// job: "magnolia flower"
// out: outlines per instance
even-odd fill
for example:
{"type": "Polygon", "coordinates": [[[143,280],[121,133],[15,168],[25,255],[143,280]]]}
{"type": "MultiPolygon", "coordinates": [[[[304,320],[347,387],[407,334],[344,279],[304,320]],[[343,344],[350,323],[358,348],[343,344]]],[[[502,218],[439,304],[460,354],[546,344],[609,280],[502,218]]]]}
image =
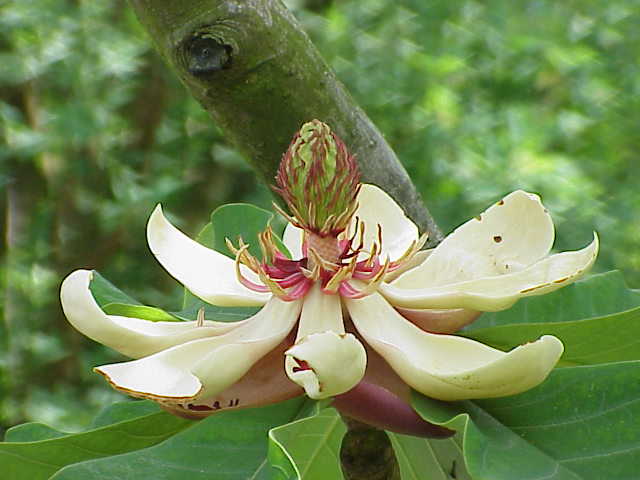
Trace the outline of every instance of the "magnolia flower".
{"type": "Polygon", "coordinates": [[[430,397],[446,401],[511,395],[530,389],[545,380],[564,350],[559,339],[548,335],[506,353],[461,336],[449,335],[475,319],[482,312],[504,310],[523,297],[551,292],[576,280],[590,268],[597,256],[598,238],[581,250],[550,255],[554,237],[553,221],[537,195],[519,191],[511,193],[477,217],[462,225],[433,250],[419,251],[426,239],[391,197],[374,185],[360,184],[355,162],[339,139],[323,124],[316,121],[304,125],[284,157],[276,181],[291,214],[282,239],[291,256],[280,250],[269,227],[260,235],[261,261],[249,254],[246,243],[228,244],[236,260],[195,242],[171,224],[158,206],[149,219],[146,233],[150,249],[162,266],[188,290],[206,302],[220,306],[264,306],[256,315],[234,324],[205,319],[202,310],[194,322],[155,322],[104,314],[90,292],[91,271],[79,270],[66,277],[61,289],[62,306],[69,321],[78,331],[136,360],[96,367],[113,387],[135,397],[152,399],[176,414],[201,417],[225,408],[249,407],[283,400],[304,393],[315,399],[336,397],[335,405],[357,418],[408,433],[416,433],[417,416],[405,405],[410,387],[430,397]],[[397,411],[393,421],[381,417],[397,411]]]}

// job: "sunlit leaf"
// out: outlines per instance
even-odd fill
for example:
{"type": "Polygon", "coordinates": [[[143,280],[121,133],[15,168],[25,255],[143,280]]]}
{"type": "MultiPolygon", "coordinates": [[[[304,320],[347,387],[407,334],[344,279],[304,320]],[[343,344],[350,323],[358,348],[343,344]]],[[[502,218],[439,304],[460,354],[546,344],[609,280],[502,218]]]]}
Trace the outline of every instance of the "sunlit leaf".
{"type": "Polygon", "coordinates": [[[114,315],[137,318],[152,321],[180,321],[176,316],[161,309],[154,307],[139,305],[134,305],[119,303],[109,303],[103,307],[104,312],[110,315],[114,315]]]}

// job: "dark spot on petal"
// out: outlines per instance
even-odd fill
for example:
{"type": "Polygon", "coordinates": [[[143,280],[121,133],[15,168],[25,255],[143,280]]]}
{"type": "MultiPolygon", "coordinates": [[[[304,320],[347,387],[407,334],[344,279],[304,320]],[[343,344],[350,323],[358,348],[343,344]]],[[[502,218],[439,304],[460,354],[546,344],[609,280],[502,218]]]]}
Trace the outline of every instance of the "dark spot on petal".
{"type": "Polygon", "coordinates": [[[306,361],[298,361],[299,365],[300,366],[294,367],[293,367],[292,371],[295,372],[303,371],[307,370],[311,370],[311,368],[306,361]]]}
{"type": "Polygon", "coordinates": [[[188,409],[196,411],[210,411],[215,409],[206,405],[200,405],[188,404],[188,409]]]}
{"type": "Polygon", "coordinates": [[[497,235],[493,237],[494,242],[499,243],[502,241],[502,237],[498,235],[497,235]]]}
{"type": "Polygon", "coordinates": [[[505,203],[503,199],[501,200],[496,204],[500,206],[504,205],[504,203],[505,203]]]}

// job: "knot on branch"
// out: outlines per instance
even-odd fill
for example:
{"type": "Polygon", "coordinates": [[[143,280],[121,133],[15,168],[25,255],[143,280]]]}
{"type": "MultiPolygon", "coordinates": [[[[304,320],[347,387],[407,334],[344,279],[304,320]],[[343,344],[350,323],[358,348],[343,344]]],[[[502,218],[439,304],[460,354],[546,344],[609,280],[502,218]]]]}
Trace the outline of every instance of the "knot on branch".
{"type": "Polygon", "coordinates": [[[226,44],[221,40],[207,33],[197,33],[184,44],[181,50],[183,63],[188,72],[197,77],[205,77],[220,71],[231,67],[233,49],[231,45],[226,44]]]}

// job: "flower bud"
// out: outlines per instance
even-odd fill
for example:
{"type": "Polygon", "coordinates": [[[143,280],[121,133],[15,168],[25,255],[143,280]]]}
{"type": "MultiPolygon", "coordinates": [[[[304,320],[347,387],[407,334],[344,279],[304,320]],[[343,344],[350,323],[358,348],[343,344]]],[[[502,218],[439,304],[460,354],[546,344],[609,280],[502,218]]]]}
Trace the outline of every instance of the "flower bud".
{"type": "Polygon", "coordinates": [[[356,199],[360,184],[358,168],[354,157],[349,154],[343,142],[330,130],[329,126],[317,120],[305,123],[295,136],[283,157],[276,176],[277,186],[272,188],[281,195],[293,216],[294,225],[321,236],[336,236],[346,229],[357,206],[356,199]]]}

